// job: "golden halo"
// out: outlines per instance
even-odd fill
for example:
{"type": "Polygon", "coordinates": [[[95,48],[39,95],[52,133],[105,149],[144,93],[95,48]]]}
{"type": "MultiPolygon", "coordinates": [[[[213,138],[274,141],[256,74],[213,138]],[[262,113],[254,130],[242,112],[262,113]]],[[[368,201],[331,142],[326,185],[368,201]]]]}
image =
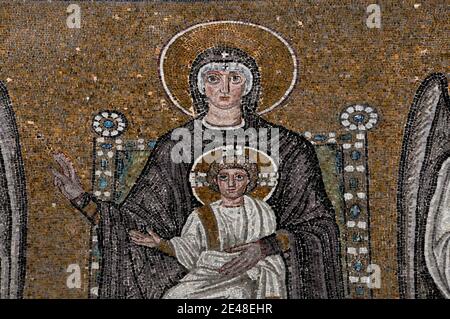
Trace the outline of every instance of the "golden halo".
{"type": "Polygon", "coordinates": [[[248,147],[234,149],[230,149],[226,147],[219,147],[205,153],[195,161],[190,174],[190,182],[194,196],[203,204],[207,203],[211,203],[220,199],[220,193],[216,192],[209,187],[206,178],[211,163],[220,159],[226,158],[227,156],[240,155],[244,155],[258,165],[259,173],[257,186],[247,195],[267,201],[271,196],[275,189],[278,181],[278,169],[273,159],[267,153],[248,147]]]}
{"type": "Polygon", "coordinates": [[[160,75],[164,89],[174,105],[190,116],[195,116],[192,100],[189,91],[189,73],[193,62],[200,53],[207,49],[218,46],[227,46],[241,49],[254,58],[259,68],[261,76],[261,92],[257,113],[262,114],[269,112],[281,104],[288,96],[293,89],[297,80],[297,60],[293,50],[287,42],[274,31],[260,25],[239,21],[214,21],[195,25],[175,35],[162,50],[160,60],[160,75]]]}

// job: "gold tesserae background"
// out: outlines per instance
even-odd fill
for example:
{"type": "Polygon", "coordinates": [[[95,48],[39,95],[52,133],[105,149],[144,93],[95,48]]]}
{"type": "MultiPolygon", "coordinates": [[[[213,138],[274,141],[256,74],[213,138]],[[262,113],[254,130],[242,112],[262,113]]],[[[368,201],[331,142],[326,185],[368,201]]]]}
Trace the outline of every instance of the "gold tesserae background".
{"type": "Polygon", "coordinates": [[[88,298],[88,267],[90,225],[55,189],[49,170],[52,163],[51,152],[64,151],[74,162],[86,189],[90,189],[93,132],[90,125],[93,115],[104,109],[122,111],[129,120],[129,127],[124,136],[128,139],[142,138],[153,139],[190,119],[172,106],[164,92],[158,73],[160,51],[173,35],[197,23],[215,20],[241,20],[263,25],[276,31],[289,42],[297,55],[299,63],[299,81],[285,104],[264,116],[269,120],[300,132],[342,132],[338,116],[347,105],[366,102],[378,110],[380,120],[379,125],[368,133],[369,148],[371,231],[372,262],[378,264],[382,269],[381,288],[373,291],[374,298],[398,298],[397,267],[396,196],[398,165],[406,116],[420,82],[431,72],[448,72],[449,49],[448,22],[448,8],[444,1],[423,1],[419,7],[412,1],[378,1],[381,7],[381,28],[368,29],[366,8],[373,1],[261,1],[131,2],[78,2],[82,16],[80,29],[71,29],[66,26],[68,2],[34,2],[0,1],[0,79],[7,84],[16,114],[25,164],[29,210],[25,298],[88,298]],[[67,269],[70,264],[79,264],[83,275],[81,289],[67,289],[67,269]]]}

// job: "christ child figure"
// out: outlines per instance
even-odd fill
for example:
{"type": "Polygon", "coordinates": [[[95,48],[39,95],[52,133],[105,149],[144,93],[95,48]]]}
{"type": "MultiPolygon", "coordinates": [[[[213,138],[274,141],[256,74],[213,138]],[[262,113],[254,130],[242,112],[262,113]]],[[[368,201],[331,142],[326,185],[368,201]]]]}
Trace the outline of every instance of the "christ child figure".
{"type": "Polygon", "coordinates": [[[150,230],[145,234],[134,230],[130,231],[131,240],[136,244],[153,248],[173,256],[188,270],[188,274],[180,280],[178,284],[166,291],[163,298],[170,299],[184,299],[215,298],[219,299],[286,298],[285,265],[281,255],[270,255],[261,260],[246,272],[237,275],[231,270],[247,260],[243,258],[234,258],[249,250],[245,246],[266,236],[274,234],[277,228],[275,213],[265,201],[248,195],[257,186],[259,169],[257,163],[251,163],[247,157],[237,156],[230,161],[230,157],[211,162],[207,175],[208,186],[220,194],[220,199],[195,210],[189,215],[180,235],[169,240],[162,239],[159,235],[150,230]],[[234,259],[234,263],[228,263],[234,259]]]}

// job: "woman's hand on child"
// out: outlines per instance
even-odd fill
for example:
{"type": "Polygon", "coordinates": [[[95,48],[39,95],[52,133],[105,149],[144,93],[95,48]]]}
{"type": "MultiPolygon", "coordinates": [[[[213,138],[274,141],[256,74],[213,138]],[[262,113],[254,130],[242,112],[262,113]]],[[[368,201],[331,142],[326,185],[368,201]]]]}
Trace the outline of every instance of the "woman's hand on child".
{"type": "Polygon", "coordinates": [[[132,242],[138,245],[144,246],[152,248],[159,246],[161,239],[157,234],[150,230],[147,230],[148,234],[145,234],[135,230],[131,230],[129,233],[132,242]]]}
{"type": "Polygon", "coordinates": [[[254,242],[234,247],[226,251],[231,253],[236,252],[240,252],[239,256],[236,257],[222,266],[219,271],[222,275],[227,276],[236,276],[244,273],[254,267],[260,260],[264,258],[261,248],[260,244],[257,242],[254,242]]]}

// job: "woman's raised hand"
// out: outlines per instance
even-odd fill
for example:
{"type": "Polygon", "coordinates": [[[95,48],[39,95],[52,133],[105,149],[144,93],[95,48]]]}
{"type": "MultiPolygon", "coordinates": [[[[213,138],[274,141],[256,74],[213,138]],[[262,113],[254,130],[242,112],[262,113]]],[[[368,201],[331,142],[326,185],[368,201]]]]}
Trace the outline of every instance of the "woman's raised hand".
{"type": "Polygon", "coordinates": [[[51,171],[54,177],[54,184],[62,193],[67,199],[72,200],[78,197],[84,193],[80,180],[76,172],[70,159],[62,153],[54,154],[54,159],[59,165],[62,172],[59,171],[51,167],[51,171]]]}
{"type": "Polygon", "coordinates": [[[161,239],[157,234],[150,230],[147,230],[148,234],[148,235],[135,230],[131,230],[129,233],[131,239],[135,244],[145,246],[152,248],[156,247],[160,244],[161,240],[161,239]]]}

